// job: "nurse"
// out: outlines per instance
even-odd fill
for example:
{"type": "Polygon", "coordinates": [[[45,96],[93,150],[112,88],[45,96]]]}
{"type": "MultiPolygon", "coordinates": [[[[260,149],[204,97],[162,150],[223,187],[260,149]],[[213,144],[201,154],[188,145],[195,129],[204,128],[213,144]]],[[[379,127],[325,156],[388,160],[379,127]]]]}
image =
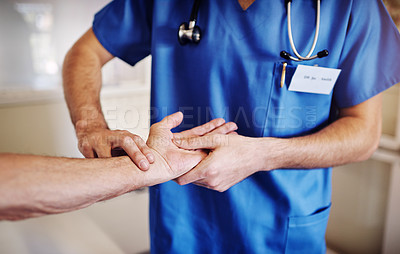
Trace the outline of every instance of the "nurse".
{"type": "MultiPolygon", "coordinates": [[[[96,15],[92,27],[72,48],[65,59],[64,72],[64,85],[66,97],[74,124],[87,123],[85,130],[77,131],[80,142],[99,136],[116,135],[108,129],[100,109],[99,94],[101,83],[100,68],[115,56],[133,65],[148,55],[152,56],[151,118],[153,123],[178,110],[183,111],[185,117],[180,131],[200,125],[218,116],[238,124],[238,135],[217,135],[187,139],[185,135],[175,134],[175,144],[186,149],[210,149],[209,155],[190,171],[174,181],[150,187],[150,224],[152,253],[325,253],[325,232],[331,204],[331,167],[343,164],[367,159],[377,147],[380,134],[381,110],[381,92],[400,81],[400,36],[380,0],[323,0],[318,11],[318,0],[276,1],[203,1],[199,4],[196,23],[201,29],[200,42],[181,45],[176,35],[179,25],[188,19],[193,3],[185,0],[114,0],[96,15]],[[306,55],[313,46],[318,15],[320,19],[316,53],[328,49],[329,56],[302,62],[281,58],[281,50],[295,56],[288,34],[289,22],[294,44],[300,55],[306,55]],[[93,111],[96,117],[87,120],[87,110],[93,111]]],[[[151,161],[151,155],[144,144],[136,138],[135,152],[130,154],[134,162],[146,169],[151,161]]],[[[110,156],[110,146],[91,143],[84,156],[110,156]]]]}

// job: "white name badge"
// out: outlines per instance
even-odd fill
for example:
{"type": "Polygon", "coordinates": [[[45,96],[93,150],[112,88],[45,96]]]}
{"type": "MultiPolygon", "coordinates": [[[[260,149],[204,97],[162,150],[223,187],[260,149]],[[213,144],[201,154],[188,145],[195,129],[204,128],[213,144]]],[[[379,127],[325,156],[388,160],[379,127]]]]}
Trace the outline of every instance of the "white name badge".
{"type": "Polygon", "coordinates": [[[341,71],[340,69],[336,69],[312,66],[298,65],[298,66],[293,76],[288,90],[291,91],[311,93],[321,94],[325,94],[327,95],[331,93],[334,86],[339,75],[341,71]]]}

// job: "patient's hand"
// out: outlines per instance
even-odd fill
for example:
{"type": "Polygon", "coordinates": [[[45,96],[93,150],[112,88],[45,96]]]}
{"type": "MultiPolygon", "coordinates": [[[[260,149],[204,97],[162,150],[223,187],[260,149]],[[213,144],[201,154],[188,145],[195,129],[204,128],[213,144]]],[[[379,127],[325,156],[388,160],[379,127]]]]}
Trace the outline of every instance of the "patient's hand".
{"type": "MultiPolygon", "coordinates": [[[[183,115],[180,111],[166,117],[161,121],[152,125],[150,129],[150,133],[147,142],[148,146],[155,151],[156,161],[162,160],[165,170],[156,169],[156,170],[160,177],[159,182],[166,181],[166,179],[162,180],[161,178],[168,178],[167,180],[173,179],[180,176],[195,167],[201,160],[207,156],[207,151],[203,150],[185,150],[177,147],[173,142],[174,135],[171,130],[179,125],[183,119],[183,115]]],[[[211,133],[227,134],[236,130],[237,128],[236,124],[232,123],[225,123],[224,119],[218,118],[220,119],[215,119],[205,124],[183,132],[176,134],[180,137],[201,136],[211,133]]],[[[148,173],[156,173],[150,169],[148,173]]]]}

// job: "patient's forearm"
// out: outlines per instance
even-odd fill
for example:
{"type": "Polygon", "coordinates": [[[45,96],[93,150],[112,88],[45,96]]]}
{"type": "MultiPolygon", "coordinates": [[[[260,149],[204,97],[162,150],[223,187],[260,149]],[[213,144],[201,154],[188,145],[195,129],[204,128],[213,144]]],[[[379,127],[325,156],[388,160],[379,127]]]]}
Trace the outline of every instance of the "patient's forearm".
{"type": "Polygon", "coordinates": [[[49,214],[65,212],[82,208],[101,200],[105,200],[148,185],[153,185],[168,180],[169,176],[162,159],[160,156],[147,172],[140,171],[128,157],[122,157],[102,159],[82,159],[60,158],[28,155],[0,154],[0,219],[15,220],[49,214]]]}

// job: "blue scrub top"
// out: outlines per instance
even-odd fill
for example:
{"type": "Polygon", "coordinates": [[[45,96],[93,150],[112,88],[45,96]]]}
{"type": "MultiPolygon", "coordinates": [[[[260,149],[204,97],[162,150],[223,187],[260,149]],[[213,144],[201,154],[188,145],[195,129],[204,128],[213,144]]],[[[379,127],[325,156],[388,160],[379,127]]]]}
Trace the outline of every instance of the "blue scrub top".
{"type": "MultiPolygon", "coordinates": [[[[316,50],[329,49],[329,57],[301,63],[343,69],[331,95],[312,94],[287,91],[297,63],[289,61],[285,85],[281,89],[280,84],[283,60],[279,55],[281,50],[291,51],[287,33],[287,17],[285,1],[255,1],[246,11],[242,10],[237,0],[223,1],[202,0],[200,5],[198,23],[204,33],[201,42],[197,45],[190,44],[183,47],[177,41],[177,31],[180,24],[188,20],[193,2],[185,0],[115,0],[98,13],[94,19],[93,29],[100,42],[111,54],[133,65],[148,55],[152,55],[151,123],[159,121],[165,116],[179,110],[185,114],[184,122],[176,131],[194,127],[217,117],[236,122],[239,128],[239,134],[254,137],[294,137],[313,133],[328,125],[335,117],[335,109],[356,105],[374,96],[400,80],[400,39],[399,34],[380,0],[324,0],[321,4],[321,28],[316,50]]],[[[324,235],[329,214],[331,195],[331,168],[308,170],[278,170],[256,173],[225,192],[221,193],[192,185],[180,186],[172,181],[150,188],[151,253],[325,253],[324,235]]],[[[292,5],[292,26],[295,43],[301,55],[305,55],[311,47],[315,31],[316,4],[314,0],[295,0],[292,5]]]]}

